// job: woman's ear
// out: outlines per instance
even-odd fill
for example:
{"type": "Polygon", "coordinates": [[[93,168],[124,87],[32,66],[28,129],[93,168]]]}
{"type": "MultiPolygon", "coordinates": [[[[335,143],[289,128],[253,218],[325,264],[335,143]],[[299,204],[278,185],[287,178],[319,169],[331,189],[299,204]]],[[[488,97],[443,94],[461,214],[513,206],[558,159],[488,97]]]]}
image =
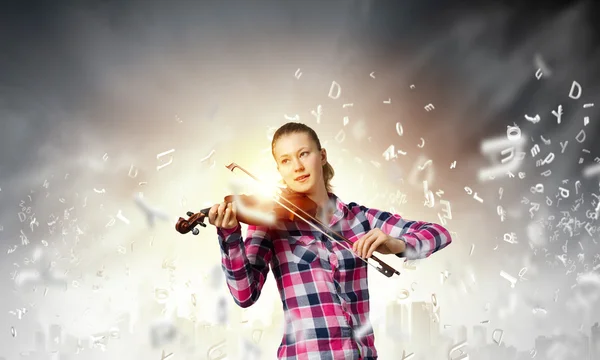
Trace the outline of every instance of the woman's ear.
{"type": "Polygon", "coordinates": [[[324,166],[327,162],[327,153],[325,148],[322,148],[321,151],[321,158],[322,166],[324,166]]]}

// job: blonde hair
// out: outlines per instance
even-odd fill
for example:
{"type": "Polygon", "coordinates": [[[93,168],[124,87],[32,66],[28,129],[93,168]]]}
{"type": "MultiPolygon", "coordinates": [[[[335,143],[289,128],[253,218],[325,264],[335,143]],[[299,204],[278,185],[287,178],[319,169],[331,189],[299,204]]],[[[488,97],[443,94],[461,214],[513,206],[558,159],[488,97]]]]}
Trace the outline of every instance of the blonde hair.
{"type": "MultiPolygon", "coordinates": [[[[321,150],[321,144],[319,139],[316,133],[313,129],[306,125],[302,123],[292,122],[288,122],[277,129],[273,136],[272,143],[272,154],[275,160],[275,155],[274,151],[275,145],[279,138],[285,135],[296,133],[304,133],[308,134],[310,138],[314,141],[319,151],[321,150]]],[[[331,184],[331,180],[335,173],[333,168],[328,161],[323,167],[323,176],[326,189],[327,193],[331,193],[333,187],[331,184]]]]}

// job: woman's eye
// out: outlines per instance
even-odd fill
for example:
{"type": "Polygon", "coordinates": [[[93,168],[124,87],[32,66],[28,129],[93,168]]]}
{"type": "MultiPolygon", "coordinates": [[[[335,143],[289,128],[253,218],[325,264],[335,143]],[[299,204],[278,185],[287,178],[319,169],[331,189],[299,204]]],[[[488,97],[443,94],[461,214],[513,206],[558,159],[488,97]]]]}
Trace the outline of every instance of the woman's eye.
{"type": "MultiPolygon", "coordinates": [[[[305,154],[309,154],[309,152],[307,151],[305,151],[300,154],[301,156],[305,154]]],[[[289,160],[285,159],[280,162],[283,164],[284,164],[289,160]]]]}

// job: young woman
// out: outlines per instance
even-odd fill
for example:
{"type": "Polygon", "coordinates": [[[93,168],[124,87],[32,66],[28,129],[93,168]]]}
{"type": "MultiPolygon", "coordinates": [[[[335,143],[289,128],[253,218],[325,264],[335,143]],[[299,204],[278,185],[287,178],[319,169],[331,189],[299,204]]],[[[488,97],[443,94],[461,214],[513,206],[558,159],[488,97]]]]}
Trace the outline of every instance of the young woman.
{"type": "Polygon", "coordinates": [[[354,243],[351,249],[345,242],[337,243],[302,221],[281,221],[270,227],[248,225],[246,236],[242,237],[240,225],[236,217],[237,207],[235,202],[216,204],[209,211],[209,222],[217,227],[217,233],[222,255],[222,265],[230,292],[238,305],[245,308],[257,302],[270,269],[274,275],[286,315],[284,336],[278,349],[277,359],[353,359],[377,359],[372,328],[364,332],[365,325],[369,325],[369,298],[366,260],[375,252],[414,259],[425,258],[451,243],[449,231],[437,224],[403,219],[398,215],[353,203],[346,204],[333,193],[330,183],[334,173],[315,131],[305,124],[290,122],[282,126],[275,132],[272,142],[272,153],[281,177],[289,189],[305,194],[319,206],[318,217],[324,223],[354,243]]]}

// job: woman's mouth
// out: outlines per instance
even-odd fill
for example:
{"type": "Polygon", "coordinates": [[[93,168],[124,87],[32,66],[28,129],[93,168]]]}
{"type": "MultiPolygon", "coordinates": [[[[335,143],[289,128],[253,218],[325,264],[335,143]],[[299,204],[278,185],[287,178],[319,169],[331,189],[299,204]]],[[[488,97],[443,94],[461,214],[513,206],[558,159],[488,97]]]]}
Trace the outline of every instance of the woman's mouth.
{"type": "Polygon", "coordinates": [[[303,182],[307,180],[308,179],[310,175],[307,175],[294,179],[299,182],[303,182]]]}

